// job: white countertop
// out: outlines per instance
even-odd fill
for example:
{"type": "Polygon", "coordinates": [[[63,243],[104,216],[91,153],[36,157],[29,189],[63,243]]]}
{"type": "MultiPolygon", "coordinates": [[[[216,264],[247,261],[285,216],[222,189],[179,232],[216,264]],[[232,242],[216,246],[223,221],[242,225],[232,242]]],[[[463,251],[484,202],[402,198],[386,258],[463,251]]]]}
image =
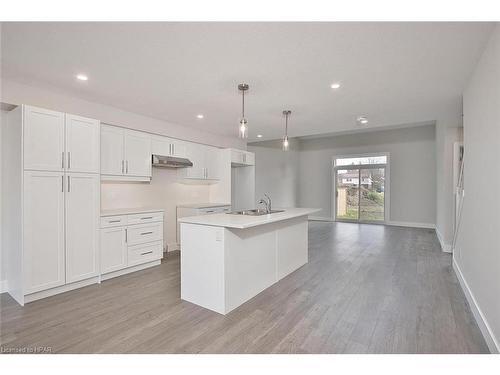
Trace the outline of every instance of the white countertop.
{"type": "Polygon", "coordinates": [[[138,207],[134,208],[123,208],[117,209],[101,210],[101,214],[100,215],[101,217],[110,216],[120,215],[137,214],[143,213],[160,212],[164,212],[164,209],[160,208],[144,207],[138,207]]]}
{"type": "Polygon", "coordinates": [[[226,214],[225,213],[185,217],[178,219],[178,222],[183,223],[188,223],[201,225],[214,226],[243,229],[262,225],[308,215],[320,211],[320,209],[308,208],[286,208],[283,212],[266,215],[257,216],[226,214]]]}
{"type": "Polygon", "coordinates": [[[211,208],[218,207],[231,206],[231,203],[188,203],[184,204],[178,204],[177,207],[182,208],[211,208]]]}

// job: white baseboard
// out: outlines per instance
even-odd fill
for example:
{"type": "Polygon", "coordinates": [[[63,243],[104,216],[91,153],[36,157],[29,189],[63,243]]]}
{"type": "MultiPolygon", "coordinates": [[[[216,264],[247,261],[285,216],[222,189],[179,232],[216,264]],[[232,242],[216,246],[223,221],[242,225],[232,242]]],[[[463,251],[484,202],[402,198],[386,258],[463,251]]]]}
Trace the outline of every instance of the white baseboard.
{"type": "Polygon", "coordinates": [[[176,251],[180,250],[180,244],[176,242],[171,242],[173,243],[167,243],[167,248],[166,252],[169,252],[176,251]]]}
{"type": "Polygon", "coordinates": [[[392,226],[410,227],[415,228],[435,229],[435,224],[430,223],[410,222],[392,221],[388,221],[384,224],[392,226]]]}
{"type": "Polygon", "coordinates": [[[491,353],[500,353],[500,346],[498,341],[493,333],[472,292],[469,287],[467,282],[462,273],[461,270],[456,261],[453,257],[453,268],[468,302],[471,308],[472,312],[484,338],[491,353]]]}
{"type": "Polygon", "coordinates": [[[7,280],[1,280],[0,283],[0,293],[4,293],[8,292],[7,280]]]}
{"type": "Polygon", "coordinates": [[[448,243],[445,242],[443,237],[437,228],[435,228],[435,230],[436,234],[441,246],[441,248],[443,252],[452,253],[452,245],[448,243]]]}

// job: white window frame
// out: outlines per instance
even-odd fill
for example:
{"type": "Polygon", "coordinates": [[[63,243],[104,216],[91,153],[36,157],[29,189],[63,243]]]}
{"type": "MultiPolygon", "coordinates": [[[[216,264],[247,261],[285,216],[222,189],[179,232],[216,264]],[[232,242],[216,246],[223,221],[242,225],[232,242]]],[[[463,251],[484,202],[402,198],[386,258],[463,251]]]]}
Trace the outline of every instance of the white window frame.
{"type": "Polygon", "coordinates": [[[374,221],[356,220],[350,221],[356,223],[379,224],[387,224],[390,220],[390,152],[369,152],[371,153],[353,154],[341,154],[333,156],[331,162],[331,193],[330,197],[331,201],[331,221],[350,222],[349,220],[337,220],[336,215],[336,171],[339,169],[365,169],[385,167],[384,200],[384,221],[374,221]],[[336,166],[335,163],[336,159],[343,158],[353,158],[374,157],[376,156],[386,156],[387,158],[386,164],[364,164],[350,165],[336,166]]]}

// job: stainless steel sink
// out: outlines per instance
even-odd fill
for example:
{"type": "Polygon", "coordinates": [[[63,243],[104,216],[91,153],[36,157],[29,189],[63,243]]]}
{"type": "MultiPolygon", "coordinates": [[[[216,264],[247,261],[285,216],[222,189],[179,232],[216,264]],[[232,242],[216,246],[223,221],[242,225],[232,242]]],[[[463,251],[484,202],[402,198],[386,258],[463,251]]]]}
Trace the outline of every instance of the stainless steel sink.
{"type": "MultiPolygon", "coordinates": [[[[257,216],[267,215],[268,214],[266,210],[262,209],[254,209],[250,210],[246,210],[229,212],[226,214],[238,215],[257,216]]],[[[272,210],[268,213],[270,214],[282,212],[284,212],[284,210],[272,210]]]]}

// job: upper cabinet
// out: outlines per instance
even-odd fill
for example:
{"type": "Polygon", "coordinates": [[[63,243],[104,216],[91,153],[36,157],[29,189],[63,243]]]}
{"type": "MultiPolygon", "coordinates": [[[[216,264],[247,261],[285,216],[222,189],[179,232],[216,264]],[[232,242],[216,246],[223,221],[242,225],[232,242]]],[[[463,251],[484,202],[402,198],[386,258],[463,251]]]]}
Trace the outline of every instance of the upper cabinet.
{"type": "Polygon", "coordinates": [[[152,145],[151,143],[152,150],[152,154],[157,155],[178,157],[181,158],[185,158],[187,149],[186,142],[166,137],[158,136],[152,136],[152,145]]]}
{"type": "Polygon", "coordinates": [[[192,143],[186,143],[186,153],[185,157],[189,159],[193,163],[193,167],[184,168],[180,168],[178,173],[180,178],[185,179],[216,181],[220,179],[220,152],[221,150],[215,147],[192,143]]]}
{"type": "Polygon", "coordinates": [[[24,170],[65,171],[91,173],[99,173],[99,146],[100,124],[98,120],[90,119],[83,117],[25,105],[23,109],[24,123],[24,170]]]}
{"type": "Polygon", "coordinates": [[[63,171],[65,159],[65,139],[64,137],[65,117],[64,113],[28,106],[24,106],[23,111],[24,133],[23,137],[24,143],[23,147],[24,151],[24,168],[28,170],[63,171]]]}
{"type": "Polygon", "coordinates": [[[95,173],[99,173],[100,154],[100,122],[96,120],[74,115],[66,114],[65,119],[66,137],[66,169],[72,172],[95,173]]]}
{"type": "Polygon", "coordinates": [[[113,179],[127,179],[131,178],[146,179],[151,179],[151,139],[150,134],[107,125],[102,125],[101,130],[101,174],[113,179]]]}
{"type": "Polygon", "coordinates": [[[241,150],[231,149],[231,162],[232,166],[238,167],[241,166],[251,166],[255,165],[255,154],[251,152],[241,150]]]}

